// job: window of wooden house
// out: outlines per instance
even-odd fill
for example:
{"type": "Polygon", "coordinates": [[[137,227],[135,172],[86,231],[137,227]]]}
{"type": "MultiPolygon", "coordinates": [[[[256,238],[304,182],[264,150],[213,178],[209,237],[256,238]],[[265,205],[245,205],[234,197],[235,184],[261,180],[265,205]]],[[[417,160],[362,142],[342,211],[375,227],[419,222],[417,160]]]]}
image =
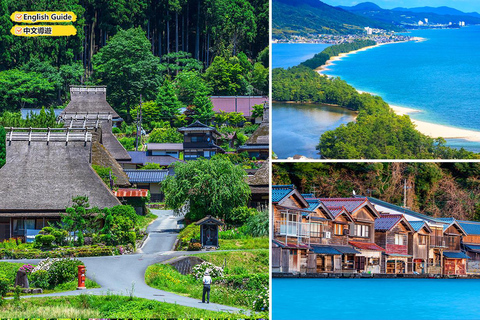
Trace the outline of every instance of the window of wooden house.
{"type": "Polygon", "coordinates": [[[340,224],[334,224],[334,231],[335,235],[343,235],[344,225],[340,224]]]}
{"type": "Polygon", "coordinates": [[[370,226],[366,225],[357,225],[359,224],[355,225],[355,236],[359,237],[363,237],[368,238],[370,235],[370,226]]]}
{"type": "Polygon", "coordinates": [[[427,243],[427,236],[423,235],[419,235],[419,245],[426,245],[427,243]]]}
{"type": "Polygon", "coordinates": [[[322,230],[322,225],[318,223],[311,223],[310,228],[310,236],[313,237],[320,237],[322,230]]]}
{"type": "Polygon", "coordinates": [[[404,245],[404,238],[402,234],[395,234],[395,245],[404,245]]]}

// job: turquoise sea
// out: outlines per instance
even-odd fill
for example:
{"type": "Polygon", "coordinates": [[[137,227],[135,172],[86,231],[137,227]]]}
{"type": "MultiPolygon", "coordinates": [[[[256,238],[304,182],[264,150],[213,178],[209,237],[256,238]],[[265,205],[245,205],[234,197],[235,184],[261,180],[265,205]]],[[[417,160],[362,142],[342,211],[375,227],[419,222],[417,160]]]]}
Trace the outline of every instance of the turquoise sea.
{"type": "Polygon", "coordinates": [[[272,279],[272,311],[274,320],[293,319],[350,319],[360,320],[365,319],[378,320],[403,319],[433,319],[431,320],[456,319],[469,320],[480,319],[480,280],[455,279],[272,279]]]}
{"type": "MultiPolygon", "coordinates": [[[[480,26],[471,26],[460,29],[428,30],[414,30],[409,35],[428,39],[422,42],[410,42],[385,45],[350,55],[330,66],[326,74],[340,77],[359,90],[377,94],[390,104],[416,109],[422,111],[409,116],[414,119],[466,129],[480,130],[480,26]]],[[[304,61],[303,53],[310,49],[311,44],[273,44],[272,66],[277,67],[289,67],[304,61]],[[303,51],[300,46],[307,48],[303,51]]],[[[273,131],[273,149],[281,159],[301,152],[294,145],[288,153],[276,152],[283,145],[288,133],[273,131]]],[[[456,148],[463,148],[480,153],[480,143],[456,139],[448,139],[447,144],[456,148]]],[[[287,115],[277,109],[273,104],[272,126],[279,128],[278,122],[287,115]]],[[[307,135],[311,131],[311,127],[307,127],[295,133],[300,136],[307,135]]]]}

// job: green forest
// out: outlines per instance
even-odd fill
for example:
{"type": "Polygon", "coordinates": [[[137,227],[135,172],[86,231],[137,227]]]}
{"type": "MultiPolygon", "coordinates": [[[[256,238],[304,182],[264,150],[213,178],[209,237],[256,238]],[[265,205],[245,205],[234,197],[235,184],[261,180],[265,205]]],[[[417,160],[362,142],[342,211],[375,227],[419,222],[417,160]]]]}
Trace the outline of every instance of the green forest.
{"type": "Polygon", "coordinates": [[[178,116],[179,107],[190,106],[200,114],[209,113],[210,106],[206,98],[211,95],[264,95],[268,93],[268,25],[269,9],[267,0],[154,0],[126,1],[68,0],[39,1],[21,0],[3,0],[0,5],[0,114],[5,111],[18,112],[21,108],[62,107],[69,102],[69,85],[107,85],[107,100],[117,112],[128,122],[132,122],[131,112],[140,102],[140,94],[144,102],[152,101],[164,116],[164,120],[172,120],[171,116],[178,116]],[[77,35],[68,37],[17,37],[10,34],[10,29],[14,24],[10,19],[11,12],[22,11],[73,11],[78,17],[73,24],[77,30],[77,35]]]}
{"type": "MultiPolygon", "coordinates": [[[[446,146],[446,141],[442,138],[434,139],[420,133],[407,115],[401,116],[396,115],[382,98],[365,93],[359,93],[356,89],[337,77],[333,78],[321,75],[303,64],[286,69],[276,68],[272,70],[272,100],[277,101],[285,101],[306,102],[337,105],[358,112],[356,121],[340,126],[334,130],[325,132],[320,138],[317,148],[323,158],[338,159],[478,159],[480,155],[462,149],[458,150],[446,146]]],[[[325,56],[332,57],[335,52],[344,52],[343,45],[339,45],[340,49],[333,46],[327,48],[325,56]]],[[[315,68],[319,66],[317,62],[325,57],[317,54],[308,64],[315,68]]]]}
{"type": "Polygon", "coordinates": [[[357,195],[370,196],[403,207],[405,182],[407,187],[406,205],[412,210],[436,217],[454,217],[461,220],[470,219],[480,221],[480,163],[467,163],[277,163],[273,164],[273,170],[272,185],[294,184],[302,193],[314,193],[318,197],[352,197],[353,190],[357,195]]]}

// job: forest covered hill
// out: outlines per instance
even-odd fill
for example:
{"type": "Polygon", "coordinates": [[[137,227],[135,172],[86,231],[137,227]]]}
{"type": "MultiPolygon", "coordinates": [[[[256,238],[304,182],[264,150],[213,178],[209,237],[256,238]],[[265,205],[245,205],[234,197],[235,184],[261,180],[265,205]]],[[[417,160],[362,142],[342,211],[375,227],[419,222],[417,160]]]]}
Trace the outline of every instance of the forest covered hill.
{"type": "Polygon", "coordinates": [[[292,35],[306,35],[311,33],[334,34],[343,34],[363,32],[365,27],[380,28],[392,31],[398,31],[403,30],[389,23],[374,20],[360,16],[336,7],[330,6],[318,0],[273,0],[272,4],[273,26],[272,33],[274,38],[279,38],[288,37],[292,35]]]}
{"type": "Polygon", "coordinates": [[[403,206],[405,182],[407,187],[406,205],[412,210],[436,217],[454,217],[462,220],[471,219],[480,221],[480,163],[274,163],[273,168],[272,185],[294,184],[302,193],[314,193],[318,197],[352,197],[353,191],[358,195],[370,196],[396,205],[403,206]]]}

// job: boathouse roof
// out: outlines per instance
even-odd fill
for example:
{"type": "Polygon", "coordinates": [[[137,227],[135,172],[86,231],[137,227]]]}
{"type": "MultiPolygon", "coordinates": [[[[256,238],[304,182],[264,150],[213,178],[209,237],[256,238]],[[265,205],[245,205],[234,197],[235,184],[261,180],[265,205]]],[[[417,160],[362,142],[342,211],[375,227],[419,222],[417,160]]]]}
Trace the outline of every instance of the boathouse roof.
{"type": "Polygon", "coordinates": [[[465,231],[467,234],[468,235],[480,235],[480,222],[474,221],[469,221],[457,220],[457,221],[465,231]]]}
{"type": "Polygon", "coordinates": [[[403,223],[406,228],[410,231],[414,231],[414,230],[410,224],[405,218],[403,215],[399,214],[381,214],[380,218],[376,219],[374,227],[376,231],[388,231],[395,227],[398,223],[403,223]]]}

